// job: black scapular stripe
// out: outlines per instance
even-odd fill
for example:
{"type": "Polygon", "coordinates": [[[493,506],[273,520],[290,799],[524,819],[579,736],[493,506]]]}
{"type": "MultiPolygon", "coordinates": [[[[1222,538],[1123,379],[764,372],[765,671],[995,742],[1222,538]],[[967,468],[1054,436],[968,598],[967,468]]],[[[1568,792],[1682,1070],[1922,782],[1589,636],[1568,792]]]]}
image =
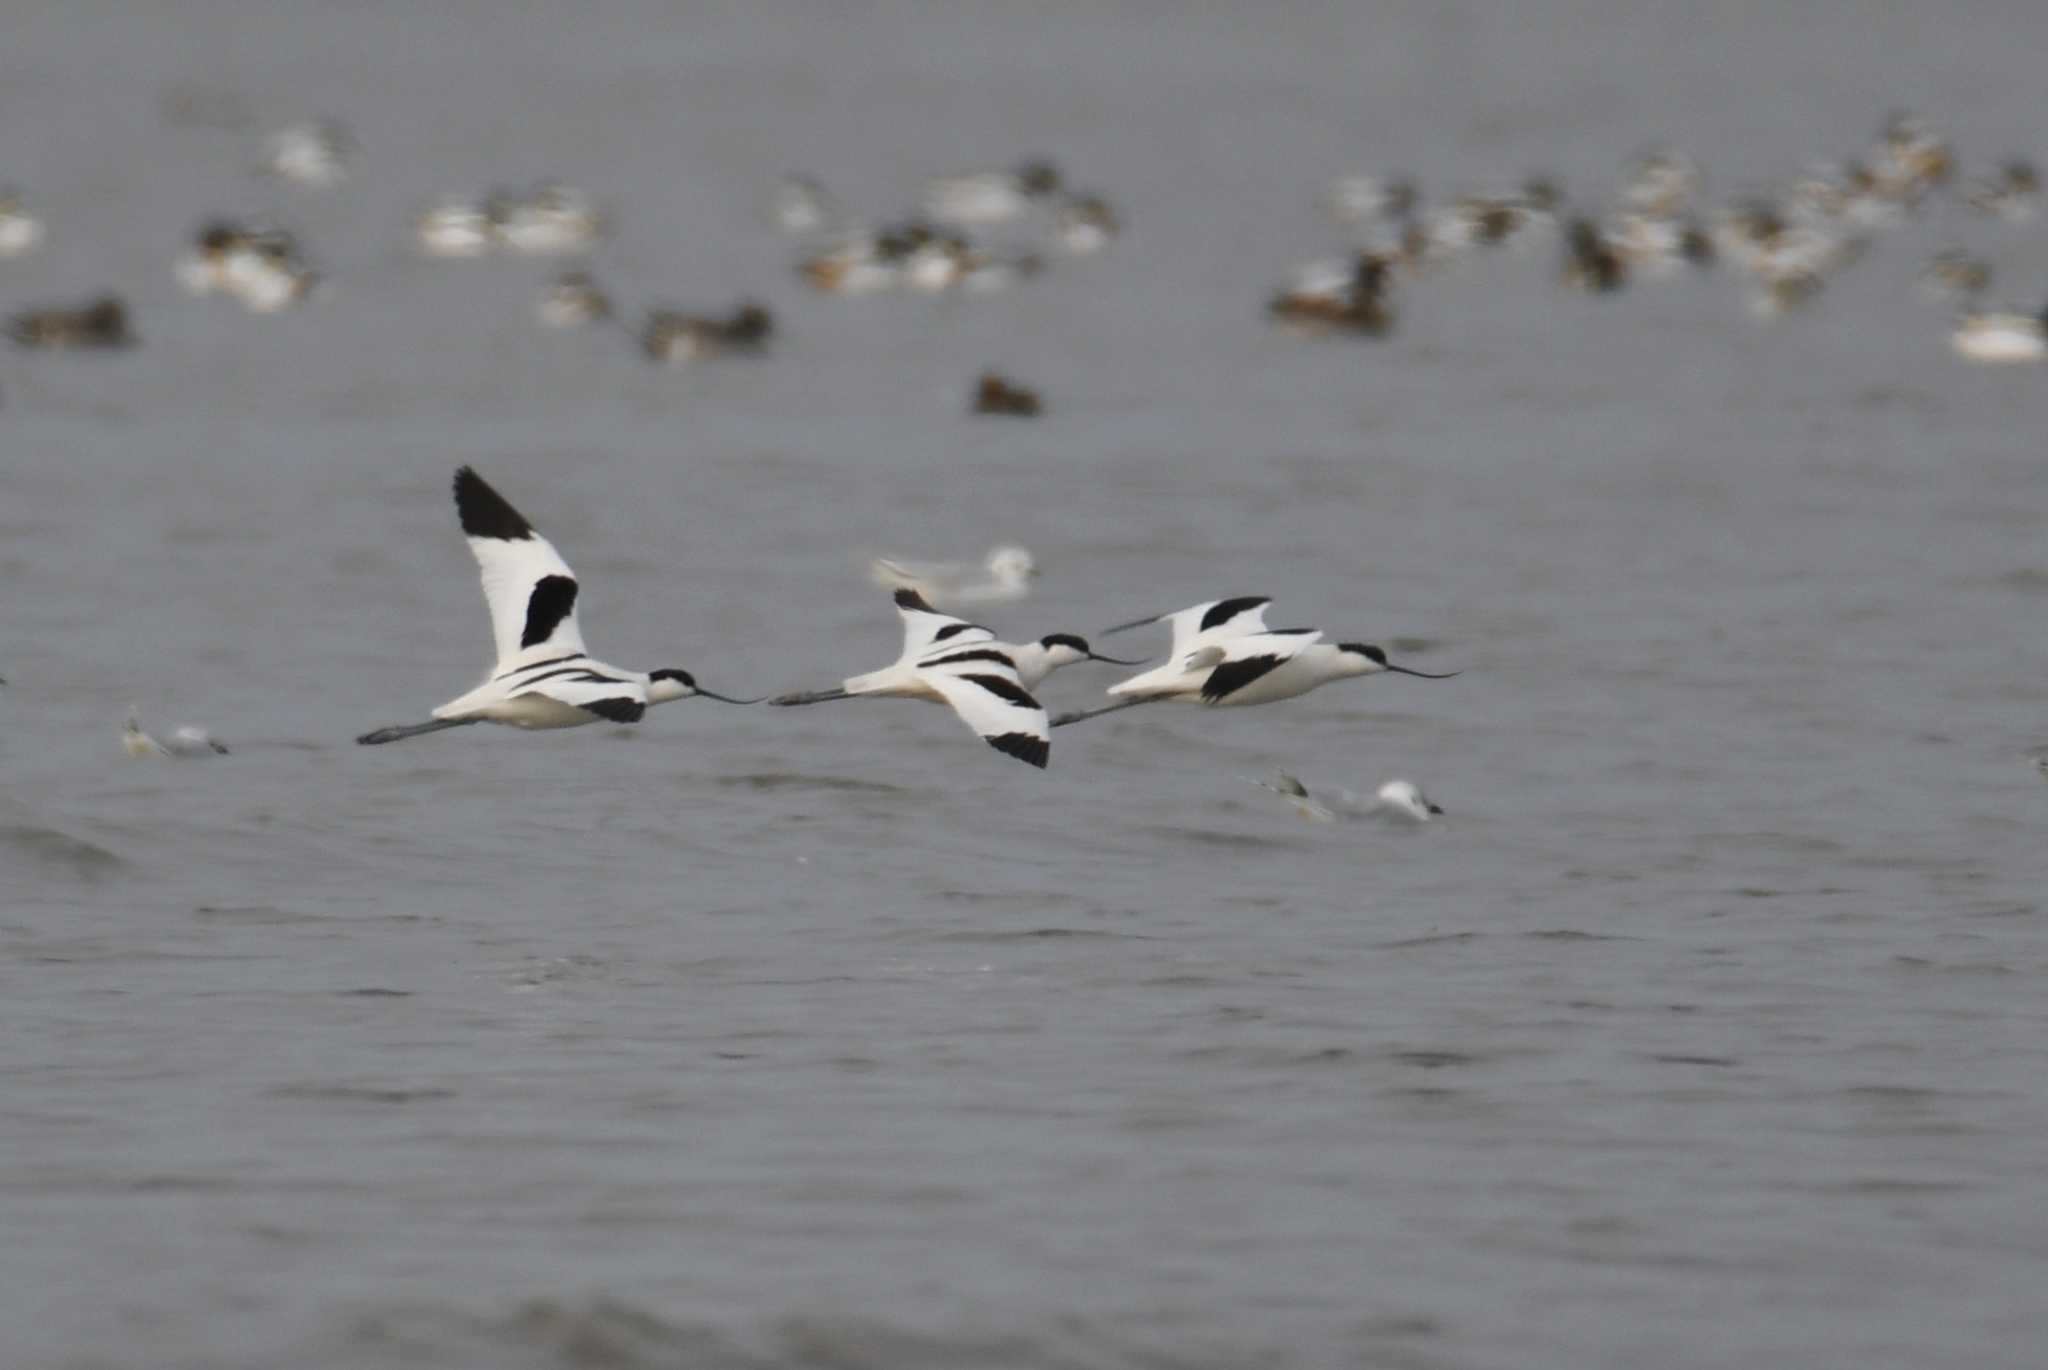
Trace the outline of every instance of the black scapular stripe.
{"type": "Polygon", "coordinates": [[[990,648],[971,648],[951,655],[930,660],[922,663],[927,666],[938,666],[977,661],[988,661],[1013,669],[1015,664],[1011,657],[1002,651],[990,648]]]}
{"type": "Polygon", "coordinates": [[[1218,702],[1278,667],[1286,658],[1268,655],[1227,662],[1216,667],[1205,680],[1201,696],[1205,702],[1218,702]]]}
{"type": "Polygon", "coordinates": [[[952,622],[941,627],[934,634],[933,641],[940,642],[964,632],[982,626],[965,622],[952,622]]]}
{"type": "Polygon", "coordinates": [[[563,663],[585,659],[583,653],[569,653],[558,657],[546,659],[510,669],[501,673],[493,679],[503,680],[516,675],[546,667],[559,665],[563,663]]]}
{"type": "Polygon", "coordinates": [[[1222,600],[1211,607],[1201,619],[1198,631],[1205,631],[1227,622],[1241,613],[1258,608],[1270,602],[1270,597],[1258,596],[1246,596],[1222,600]]]}
{"type": "Polygon", "coordinates": [[[462,530],[467,536],[520,541],[534,536],[534,529],[510,504],[468,466],[457,469],[454,479],[454,494],[462,530]]]}
{"type": "Polygon", "coordinates": [[[585,681],[600,683],[622,683],[603,676],[596,675],[579,666],[569,666],[546,671],[522,680],[512,688],[524,691],[544,681],[564,676],[575,676],[585,681]]]}
{"type": "Polygon", "coordinates": [[[544,681],[564,677],[570,677],[581,683],[620,684],[630,683],[627,678],[596,671],[585,665],[559,667],[527,678],[507,687],[513,691],[524,692],[544,681]]]}
{"type": "Polygon", "coordinates": [[[1047,767],[1049,759],[1049,740],[1025,733],[1008,733],[984,738],[988,743],[997,750],[1040,768],[1047,767]]]}
{"type": "Polygon", "coordinates": [[[583,703],[579,707],[600,717],[616,723],[626,724],[638,722],[645,713],[646,705],[629,697],[599,699],[583,703]]]}
{"type": "Polygon", "coordinates": [[[578,583],[570,576],[550,575],[541,578],[535,585],[529,599],[526,622],[521,641],[522,649],[546,642],[561,623],[573,612],[578,592],[578,583]]]}
{"type": "Polygon", "coordinates": [[[983,688],[1014,706],[1029,709],[1040,709],[1040,704],[1016,682],[998,676],[983,674],[964,674],[958,678],[983,688]]]}

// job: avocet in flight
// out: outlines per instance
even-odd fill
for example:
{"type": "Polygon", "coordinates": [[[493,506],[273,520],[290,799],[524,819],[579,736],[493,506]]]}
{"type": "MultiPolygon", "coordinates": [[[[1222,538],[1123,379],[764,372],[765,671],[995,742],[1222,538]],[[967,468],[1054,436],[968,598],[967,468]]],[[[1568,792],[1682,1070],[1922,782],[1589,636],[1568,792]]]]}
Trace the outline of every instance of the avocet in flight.
{"type": "Polygon", "coordinates": [[[1140,704],[1171,700],[1221,707],[1265,704],[1295,697],[1335,680],[1391,671],[1431,679],[1451,678],[1459,672],[1434,675],[1391,663],[1381,647],[1363,643],[1327,643],[1318,629],[1266,629],[1263,616],[1269,600],[1261,596],[1211,602],[1120,626],[1112,632],[1163,620],[1171,626],[1174,639],[1168,662],[1108,688],[1114,704],[1064,714],[1053,720],[1053,726],[1061,726],[1140,704]]]}
{"type": "Polygon", "coordinates": [[[587,656],[577,617],[578,580],[553,546],[470,467],[458,468],[453,485],[459,521],[479,566],[498,651],[493,674],[476,689],[433,710],[430,722],[377,729],[358,738],[359,744],[378,744],[485,721],[527,729],[566,728],[600,721],[635,723],[650,705],[699,695],[737,705],[757,702],[726,697],[700,687],[689,672],[671,667],[644,673],[606,665],[587,656]]]}
{"type": "Polygon", "coordinates": [[[1023,675],[1028,661],[1034,684],[1060,665],[1092,655],[1080,639],[1058,633],[1042,640],[1028,652],[996,641],[990,629],[935,611],[914,589],[897,589],[894,598],[903,622],[904,645],[897,661],[882,669],[848,678],[831,690],[786,693],[769,701],[774,706],[791,706],[866,696],[913,698],[947,705],[992,748],[1042,769],[1049,761],[1049,728],[1046,711],[1030,693],[1023,675]]]}

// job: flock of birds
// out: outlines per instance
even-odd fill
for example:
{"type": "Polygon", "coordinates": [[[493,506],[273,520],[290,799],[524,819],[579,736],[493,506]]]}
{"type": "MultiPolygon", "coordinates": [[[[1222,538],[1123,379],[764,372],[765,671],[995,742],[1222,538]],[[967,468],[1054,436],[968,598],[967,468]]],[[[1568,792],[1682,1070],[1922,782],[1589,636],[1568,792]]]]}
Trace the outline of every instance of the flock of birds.
{"type": "MultiPolygon", "coordinates": [[[[1052,729],[1138,705],[1175,701],[1221,708],[1265,704],[1296,697],[1336,680],[1390,672],[1430,679],[1448,679],[1395,664],[1373,644],[1329,642],[1314,628],[1272,629],[1264,621],[1270,600],[1258,595],[1223,599],[1119,624],[1110,633],[1163,623],[1172,634],[1166,661],[1107,688],[1110,703],[1052,716],[1033,694],[1054,671],[1086,660],[1133,667],[1145,663],[1097,654],[1084,637],[1063,631],[1017,642],[998,640],[992,629],[935,609],[925,593],[964,599],[1015,599],[1035,568],[1022,548],[998,548],[989,561],[990,580],[965,583],[893,561],[877,561],[876,578],[897,583],[893,596],[904,636],[895,661],[825,689],[784,693],[767,702],[784,708],[857,698],[904,698],[944,704],[995,751],[1038,768],[1049,765],[1052,729]]],[[[737,706],[762,702],[717,693],[680,667],[638,671],[606,664],[590,656],[577,618],[579,580],[552,544],[472,468],[458,468],[452,484],[458,520],[478,565],[496,644],[496,663],[483,684],[433,710],[425,721],[377,728],[356,740],[374,746],[482,722],[527,729],[558,729],[600,722],[635,724],[652,705],[699,696],[737,706]]],[[[1421,820],[1439,812],[1409,782],[1390,783],[1368,811],[1400,812],[1421,820]]],[[[1289,794],[1307,816],[1335,817],[1337,812],[1289,779],[1289,794]]],[[[153,744],[130,717],[130,750],[153,744]]],[[[195,751],[212,739],[180,735],[195,751]]]]}
{"type": "MultiPolygon", "coordinates": [[[[1408,178],[1348,174],[1327,184],[1319,203],[1352,236],[1349,249],[1302,265],[1266,306],[1272,321],[1306,333],[1380,337],[1396,326],[1396,289],[1474,253],[1552,244],[1565,286],[1599,293],[1725,262],[1739,271],[1760,314],[1808,306],[1881,233],[1907,220],[1956,179],[1953,149],[1920,117],[1896,114],[1861,158],[1817,167],[1780,190],[1707,209],[1699,166],[1675,149],[1649,151],[1629,170],[1605,213],[1571,213],[1556,181],[1538,177],[1503,195],[1465,194],[1431,206],[1408,178]]],[[[1108,703],[1050,716],[1033,693],[1055,669],[1087,661],[1140,665],[1095,653],[1082,636],[1061,632],[1012,643],[942,607],[1022,598],[1037,567],[1025,549],[998,547],[973,581],[950,569],[876,560],[873,578],[893,591],[904,637],[895,661],[822,690],[781,694],[768,702],[785,707],[867,696],[943,702],[999,753],[1044,768],[1052,729],[1142,704],[1177,701],[1227,707],[1280,702],[1341,679],[1387,672],[1441,679],[1394,663],[1374,644],[1328,641],[1320,630],[1268,627],[1264,597],[1230,597],[1118,625],[1110,633],[1161,623],[1170,631],[1166,661],[1108,688],[1108,703]]],[[[1072,190],[1053,162],[1037,158],[1006,169],[929,180],[914,211],[874,225],[854,217],[816,179],[790,175],[773,188],[768,216],[799,244],[797,277],[824,294],[991,294],[1039,276],[1051,258],[1096,255],[1117,239],[1122,220],[1102,195],[1072,190]]],[[[499,658],[489,679],[420,723],[381,728],[358,739],[372,745],[483,721],[531,729],[636,722],[651,704],[696,696],[747,705],[701,686],[684,670],[626,671],[588,657],[576,616],[577,579],[556,551],[511,505],[466,466],[455,477],[457,513],[482,572],[499,658]]],[[[615,216],[583,190],[546,181],[528,188],[440,196],[412,222],[416,250],[434,258],[583,256],[614,230],[615,216]]],[[[191,294],[224,296],[261,315],[317,299],[323,279],[297,236],[273,221],[218,218],[200,225],[175,269],[191,294]]],[[[1928,291],[1961,307],[1950,342],[1966,359],[2002,363],[2048,359],[2048,315],[1979,307],[1992,279],[1988,263],[1952,247],[1935,254],[1920,276],[1928,291]]],[[[720,316],[653,307],[632,333],[648,359],[670,365],[764,353],[777,327],[766,305],[744,298],[720,316]]],[[[24,348],[105,349],[136,345],[125,302],[109,293],[78,305],[23,310],[8,320],[8,334],[24,348]]],[[[308,191],[330,189],[348,178],[358,147],[342,125],[323,121],[287,127],[264,142],[261,170],[308,191]]],[[[2012,158],[1967,182],[1957,202],[1988,218],[2018,225],[2037,215],[2041,190],[2032,164],[2012,158]]],[[[538,320],[557,329],[620,322],[611,298],[586,269],[551,280],[534,303],[538,320]]],[[[1285,773],[1261,783],[1313,818],[1375,809],[1425,818],[1439,811],[1409,782],[1392,782],[1370,801],[1319,798],[1285,773]]],[[[44,244],[48,229],[17,190],[0,189],[0,259],[25,256],[44,244]]],[[[131,756],[212,755],[227,749],[196,728],[154,739],[131,710],[122,738],[131,756]]],[[[1037,393],[989,371],[970,390],[970,413],[1030,417],[1044,410],[1037,393]]]]}
{"type": "MultiPolygon", "coordinates": [[[[1923,118],[1894,114],[1860,158],[1820,164],[1782,188],[1707,208],[1699,165],[1676,149],[1651,150],[1629,169],[1605,212],[1572,212],[1555,180],[1535,176],[1507,194],[1463,194],[1431,206],[1410,178],[1357,174],[1331,180],[1318,200],[1353,239],[1347,251],[1301,264],[1266,305],[1270,319],[1301,331],[1381,337],[1396,325],[1395,290],[1475,252],[1551,244],[1564,285],[1598,293],[1723,262],[1741,273],[1756,311],[1769,315],[1807,306],[1882,233],[1907,220],[1957,177],[1954,150],[1923,118]]],[[[915,210],[873,223],[853,215],[816,179],[792,174],[774,187],[767,213],[800,246],[795,271],[812,288],[831,295],[997,293],[1039,275],[1053,258],[1097,255],[1118,238],[1122,218],[1102,194],[1071,189],[1057,164],[1037,157],[1009,169],[938,177],[926,183],[915,210]]],[[[415,217],[411,236],[422,255],[456,260],[502,253],[547,257],[586,255],[614,230],[616,216],[582,189],[545,181],[529,188],[442,195],[415,217]]],[[[533,307],[548,327],[627,326],[647,358],[667,365],[765,353],[776,320],[758,300],[742,299],[723,315],[651,307],[637,326],[625,325],[610,296],[586,269],[570,269],[546,284],[533,307]]],[[[261,314],[317,299],[322,278],[297,236],[274,221],[217,219],[201,224],[175,270],[190,292],[226,296],[261,314]]],[[[1952,245],[1935,253],[1920,276],[1928,293],[1959,307],[1950,342],[1968,360],[1999,363],[2048,359],[2048,314],[1984,306],[1992,269],[1983,259],[1952,245]]],[[[138,342],[121,297],[107,293],[80,304],[20,311],[9,322],[9,335],[27,348],[127,348],[138,342]]],[[[347,179],[359,148],[345,126],[325,120],[287,127],[264,141],[260,169],[306,190],[328,190],[347,179]]],[[[2012,157],[1966,182],[1957,202],[1988,219],[2019,225],[2037,216],[2042,189],[2032,163],[2012,157]]],[[[0,188],[0,259],[24,256],[43,244],[48,229],[18,190],[0,188]]],[[[1044,411],[1040,395],[991,373],[970,392],[970,413],[1028,417],[1044,411]]]]}
{"type": "MultiPolygon", "coordinates": [[[[1573,289],[1602,294],[1726,262],[1742,277],[1753,311],[1767,317],[1808,306],[1883,233],[1909,220],[1956,179],[1956,157],[1948,141],[1917,115],[1890,116],[1870,148],[1858,159],[1819,164],[1781,189],[1746,196],[1709,210],[1699,166],[1679,150],[1648,151],[1626,172],[1612,204],[1603,213],[1570,212],[1557,182],[1537,176],[1507,194],[1463,194],[1441,205],[1427,206],[1412,179],[1348,174],[1326,185],[1319,202],[1355,239],[1347,252],[1306,262],[1269,301],[1267,314],[1280,324],[1311,333],[1380,337],[1396,326],[1395,289],[1483,250],[1525,251],[1546,243],[1559,255],[1559,281],[1573,289]]],[[[2048,360],[2048,313],[1986,306],[1992,267],[1982,258],[1951,245],[1934,253],[1919,276],[1927,294],[1958,309],[1949,337],[1954,351],[1975,362],[2006,363],[2048,360]]],[[[2016,157],[1966,181],[1957,200],[1963,208],[1996,223],[2022,224],[2037,216],[2042,188],[2032,163],[2016,157]]]]}
{"type": "MultiPolygon", "coordinates": [[[[937,177],[926,186],[919,210],[874,228],[861,224],[812,178],[790,175],[775,187],[768,210],[774,224],[802,244],[796,274],[820,293],[862,295],[897,289],[924,294],[999,292],[1041,273],[1049,255],[1086,256],[1102,251],[1120,232],[1117,214],[1100,195],[1069,192],[1052,162],[1034,159],[1013,170],[937,177]],[[976,235],[1035,215],[1045,220],[1045,249],[985,241],[976,235]]],[[[546,180],[528,188],[442,194],[416,216],[410,232],[418,253],[436,259],[473,259],[498,254],[552,258],[588,255],[615,230],[616,216],[582,189],[546,180]]],[[[654,305],[636,325],[626,323],[609,293],[587,269],[567,269],[545,285],[533,305],[538,321],[554,329],[624,326],[648,360],[671,365],[764,354],[775,332],[775,318],[761,301],[743,298],[724,314],[700,314],[654,305]]],[[[191,294],[232,299],[254,314],[274,313],[316,300],[324,283],[312,254],[292,231],[269,217],[222,218],[202,222],[174,266],[178,279],[191,294]]],[[[105,293],[82,303],[23,310],[8,320],[8,333],[21,347],[112,351],[139,343],[122,297],[105,293]]],[[[264,141],[258,170],[306,191],[329,190],[348,179],[359,148],[346,127],[332,120],[288,126],[264,141]]],[[[48,228],[17,189],[0,188],[0,259],[24,256],[44,244],[48,228]]],[[[1034,417],[1044,409],[1037,392],[989,372],[971,390],[967,410],[978,415],[1034,417]]]]}

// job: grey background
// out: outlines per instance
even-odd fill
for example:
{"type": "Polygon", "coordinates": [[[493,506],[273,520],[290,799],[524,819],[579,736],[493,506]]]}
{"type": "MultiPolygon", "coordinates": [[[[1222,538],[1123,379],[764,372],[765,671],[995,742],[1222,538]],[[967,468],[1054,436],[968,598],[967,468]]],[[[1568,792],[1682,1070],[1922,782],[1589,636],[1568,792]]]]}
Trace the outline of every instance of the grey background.
{"type": "MultiPolygon", "coordinates": [[[[1400,332],[1380,346],[1310,345],[1267,332],[1258,305],[1291,263],[1337,245],[1310,196],[1334,172],[1405,168],[1442,192],[1551,170],[1592,203],[1635,150],[1668,139],[1706,163],[1717,198],[1862,149],[1889,107],[1924,109],[1976,164],[2043,147],[2040,6],[1278,5],[1202,14],[1167,5],[467,6],[10,4],[0,54],[0,168],[50,219],[44,251],[0,266],[0,306],[122,290],[147,345],[119,358],[0,355],[0,1333],[10,1367],[855,1366],[2036,1367],[2048,1327],[2040,776],[2045,394],[2038,373],[1957,363],[1912,274],[1951,239],[1991,253],[2016,304],[2045,294],[2041,229],[1994,229],[1941,209],[1878,244],[1809,314],[1762,326],[1724,272],[1590,301],[1557,290],[1548,257],[1487,259],[1403,293],[1400,332]],[[786,712],[679,703],[631,730],[457,733],[378,750],[348,741],[473,684],[490,639],[445,482],[474,462],[565,550],[597,653],[742,694],[825,684],[894,652],[894,616],[858,569],[870,552],[965,556],[1012,538],[1039,552],[1042,593],[991,618],[1005,634],[1082,630],[1228,593],[1274,594],[1280,620],[1394,644],[1457,681],[1352,681],[1270,710],[1149,710],[1059,734],[1045,775],[996,757],[937,709],[882,703],[786,712]],[[1131,225],[1114,251],[993,301],[807,296],[761,209],[777,174],[807,169],[873,216],[905,207],[923,175],[1045,152],[1114,198],[1131,225]],[[771,362],[657,373],[616,336],[548,335],[530,320],[543,264],[417,260],[405,226],[432,193],[547,176],[587,186],[621,213],[593,267],[630,307],[765,296],[785,321],[771,362]],[[265,210],[297,227],[333,282],[328,298],[274,319],[179,294],[170,264],[202,215],[265,210]],[[1282,765],[1329,786],[1417,778],[1452,812],[1424,832],[1305,824],[1240,779],[1282,765]],[[345,189],[300,197],[249,176],[260,130],[319,114],[349,120],[364,152],[345,189]],[[204,722],[237,748],[219,764],[131,764],[116,738],[131,699],[151,723],[204,722]],[[1044,387],[1052,413],[1035,425],[969,422],[963,390],[989,364],[1044,387]]],[[[1061,708],[1114,679],[1088,667],[1045,688],[1061,708]]]]}

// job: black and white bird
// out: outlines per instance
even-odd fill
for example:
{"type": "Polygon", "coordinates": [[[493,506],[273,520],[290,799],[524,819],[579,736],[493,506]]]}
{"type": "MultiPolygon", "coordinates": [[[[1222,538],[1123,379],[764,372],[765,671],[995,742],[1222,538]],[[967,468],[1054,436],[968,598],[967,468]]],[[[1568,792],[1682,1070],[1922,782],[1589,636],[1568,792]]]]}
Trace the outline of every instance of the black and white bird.
{"type": "MultiPolygon", "coordinates": [[[[839,687],[815,692],[794,692],[771,699],[771,705],[790,706],[866,696],[919,699],[947,705],[992,748],[1042,769],[1049,761],[1049,727],[1046,712],[1024,685],[1015,649],[996,641],[990,629],[935,611],[914,589],[897,589],[894,598],[903,622],[904,645],[897,661],[882,669],[845,679],[839,687]]],[[[1068,635],[1055,635],[1036,644],[1042,651],[1028,658],[1037,680],[1068,660],[1081,660],[1071,643],[1055,640],[1068,635]]]]}
{"type": "Polygon", "coordinates": [[[1244,597],[1208,603],[1118,627],[1115,631],[1163,620],[1171,626],[1174,639],[1167,663],[1108,688],[1116,703],[1060,715],[1051,724],[1061,726],[1140,704],[1173,700],[1219,707],[1264,704],[1297,697],[1334,680],[1387,672],[1440,680],[1457,674],[1432,675],[1391,663],[1380,646],[1362,643],[1328,643],[1319,629],[1267,629],[1263,620],[1268,598],[1244,597]]]}
{"type": "Polygon", "coordinates": [[[377,729],[358,738],[359,744],[380,744],[467,724],[489,722],[527,729],[555,729],[603,721],[637,723],[649,705],[698,696],[741,705],[759,701],[728,698],[700,687],[689,672],[671,667],[644,673],[607,665],[588,657],[577,619],[578,579],[552,545],[469,466],[458,468],[452,485],[460,523],[479,566],[498,652],[493,674],[475,689],[433,710],[430,722],[377,729]]]}

